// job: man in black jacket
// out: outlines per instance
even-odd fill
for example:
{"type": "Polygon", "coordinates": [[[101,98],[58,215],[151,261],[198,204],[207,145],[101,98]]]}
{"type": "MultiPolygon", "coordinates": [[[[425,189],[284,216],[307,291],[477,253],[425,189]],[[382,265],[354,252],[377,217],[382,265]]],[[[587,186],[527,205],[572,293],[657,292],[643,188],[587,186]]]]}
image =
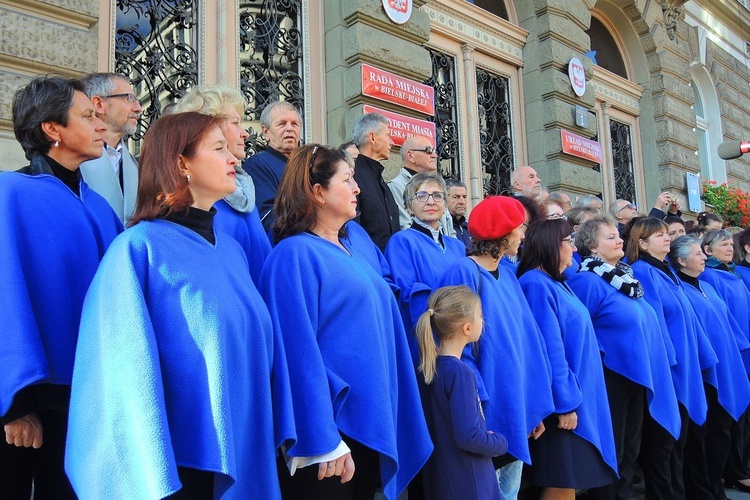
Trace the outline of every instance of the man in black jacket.
{"type": "Polygon", "coordinates": [[[384,115],[376,113],[363,114],[354,125],[353,141],[359,150],[359,155],[355,161],[355,177],[360,189],[360,193],[358,197],[358,209],[360,213],[357,219],[378,247],[384,251],[390,236],[400,230],[398,207],[387,184],[382,176],[384,168],[379,161],[389,158],[390,152],[393,142],[390,137],[389,121],[384,115]]]}

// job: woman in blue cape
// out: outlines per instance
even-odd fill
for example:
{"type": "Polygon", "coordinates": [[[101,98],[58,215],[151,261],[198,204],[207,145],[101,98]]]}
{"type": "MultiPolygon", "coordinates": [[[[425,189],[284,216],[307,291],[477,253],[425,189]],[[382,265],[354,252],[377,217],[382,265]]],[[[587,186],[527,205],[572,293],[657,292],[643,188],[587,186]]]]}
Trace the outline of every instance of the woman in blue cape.
{"type": "Polygon", "coordinates": [[[288,376],[280,340],[275,336],[269,313],[250,277],[245,252],[234,239],[213,228],[214,204],[234,191],[236,158],[230,153],[218,119],[198,113],[181,113],[164,116],[151,126],[143,141],[137,204],[131,227],[115,240],[105,256],[85,299],[74,371],[65,468],[79,498],[162,498],[176,493],[183,498],[281,498],[275,467],[277,447],[295,442],[288,376]]]}
{"type": "Polygon", "coordinates": [[[703,425],[706,418],[707,404],[703,383],[702,371],[710,368],[717,363],[717,359],[704,330],[700,325],[680,280],[675,276],[666,260],[670,244],[667,224],[657,218],[645,217],[635,221],[630,228],[627,255],[635,276],[644,287],[644,298],[653,308],[668,335],[664,342],[674,355],[675,364],[671,365],[672,378],[680,408],[681,424],[678,440],[663,427],[650,418],[645,418],[640,461],[643,467],[646,483],[647,497],[657,499],[683,498],[685,494],[683,470],[684,447],[688,432],[688,425],[703,425]]]}
{"type": "Polygon", "coordinates": [[[282,466],[279,471],[284,498],[371,498],[381,486],[387,499],[395,499],[425,463],[432,449],[417,389],[416,379],[398,306],[388,285],[361,249],[350,245],[341,230],[356,213],[358,188],[351,169],[339,151],[318,145],[307,145],[296,150],[289,161],[280,185],[274,208],[278,218],[274,226],[275,246],[268,258],[261,277],[261,289],[277,328],[282,334],[290,373],[297,437],[296,445],[286,450],[288,471],[282,466]]]}
{"type": "Polygon", "coordinates": [[[750,227],[743,230],[734,236],[737,242],[738,254],[734,256],[734,262],[737,264],[734,270],[741,278],[746,287],[750,291],[750,227]]]}
{"type": "Polygon", "coordinates": [[[217,231],[225,232],[239,242],[246,254],[251,276],[257,286],[264,262],[271,249],[271,244],[260,220],[259,214],[255,207],[255,188],[251,176],[242,168],[241,164],[245,157],[245,139],[250,135],[242,126],[242,118],[245,112],[246,100],[238,90],[219,85],[203,85],[190,88],[174,108],[174,113],[189,112],[197,112],[218,117],[221,121],[221,129],[225,136],[228,149],[238,160],[235,170],[236,190],[223,199],[216,202],[214,206],[217,212],[214,218],[214,226],[217,231]]]}
{"type": "Polygon", "coordinates": [[[650,418],[676,438],[680,431],[680,415],[669,366],[673,361],[665,343],[661,324],[653,309],[645,300],[643,286],[633,275],[632,269],[620,260],[624,257],[623,242],[618,233],[615,221],[608,216],[599,216],[580,225],[576,231],[576,245],[583,259],[580,270],[572,275],[567,282],[571,289],[588,309],[603,356],[604,373],[618,458],[619,479],[616,483],[588,491],[589,497],[602,499],[613,498],[628,500],[632,497],[634,468],[639,453],[644,418],[650,418]]]}
{"type": "Polygon", "coordinates": [[[691,426],[685,449],[685,478],[687,498],[726,498],[721,479],[730,450],[732,425],[740,420],[750,402],[750,387],[740,352],[750,351],[750,344],[742,336],[737,337],[734,332],[739,328],[724,302],[714,288],[707,282],[699,281],[699,277],[704,273],[706,257],[701,250],[700,241],[696,238],[684,236],[672,241],[669,256],[670,263],[685,286],[685,290],[699,320],[707,334],[719,361],[714,367],[704,371],[704,382],[708,405],[707,419],[704,426],[691,426]]]}
{"type": "Polygon", "coordinates": [[[97,158],[102,154],[104,124],[97,116],[79,81],[60,77],[39,77],[18,90],[13,99],[13,124],[15,135],[31,164],[16,172],[0,172],[0,276],[2,331],[0,335],[0,419],[4,428],[4,438],[0,444],[0,497],[31,499],[33,482],[35,498],[76,498],[63,469],[64,448],[74,355],[84,297],[104,253],[122,227],[115,213],[101,196],[90,189],[81,178],[79,167],[83,161],[97,158]]]}
{"type": "Polygon", "coordinates": [[[412,214],[412,222],[410,227],[395,234],[389,239],[385,252],[394,280],[400,291],[400,302],[411,353],[415,368],[419,363],[419,353],[413,331],[417,320],[423,312],[427,310],[427,299],[436,286],[439,278],[454,262],[466,255],[465,245],[457,239],[443,234],[440,228],[440,222],[445,210],[446,189],[444,180],[437,173],[423,173],[414,174],[405,187],[403,200],[408,212],[412,214]]]}
{"type": "Polygon", "coordinates": [[[531,441],[532,479],[535,484],[546,488],[541,498],[574,499],[576,489],[609,485],[617,479],[617,462],[611,421],[598,343],[588,310],[566,285],[562,273],[572,262],[575,247],[571,238],[572,228],[565,219],[539,221],[531,225],[526,234],[524,254],[518,269],[520,285],[544,337],[552,371],[552,387],[556,413],[545,420],[545,432],[537,441],[531,441]]]}
{"type": "Polygon", "coordinates": [[[522,204],[511,197],[493,196],[485,199],[475,206],[471,213],[468,229],[472,239],[470,257],[460,259],[447,270],[441,278],[439,286],[465,285],[480,296],[485,324],[483,334],[476,346],[468,345],[461,358],[474,370],[488,430],[504,435],[508,442],[508,454],[495,459],[500,495],[502,499],[516,498],[521,484],[522,463],[531,464],[528,440],[530,435],[536,440],[545,429],[541,421],[553,412],[554,404],[550,388],[551,377],[543,338],[514,274],[499,264],[506,253],[515,254],[524,237],[525,212],[522,204]]]}

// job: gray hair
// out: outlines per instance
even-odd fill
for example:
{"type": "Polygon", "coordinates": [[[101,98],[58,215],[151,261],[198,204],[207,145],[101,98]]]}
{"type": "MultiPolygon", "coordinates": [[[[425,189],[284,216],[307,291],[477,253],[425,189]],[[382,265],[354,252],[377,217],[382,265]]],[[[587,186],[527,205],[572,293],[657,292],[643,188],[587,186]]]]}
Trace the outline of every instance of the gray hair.
{"type": "Polygon", "coordinates": [[[631,203],[626,200],[622,199],[617,199],[611,203],[609,207],[609,212],[615,217],[618,212],[618,206],[620,202],[622,202],[631,203]]]}
{"type": "Polygon", "coordinates": [[[85,93],[89,99],[94,96],[104,96],[109,94],[115,90],[115,80],[119,79],[130,84],[130,81],[128,77],[122,74],[101,72],[102,73],[92,73],[81,79],[85,93]]]}
{"type": "Polygon", "coordinates": [[[566,216],[571,225],[576,226],[582,223],[585,217],[590,216],[589,221],[590,220],[600,215],[600,211],[590,206],[582,206],[576,205],[567,212],[566,216]]]}
{"type": "Polygon", "coordinates": [[[678,271],[684,267],[679,262],[679,258],[687,259],[691,252],[693,244],[701,247],[701,239],[687,235],[683,235],[672,241],[670,245],[670,251],[668,255],[668,259],[671,266],[678,271]]]}
{"type": "Polygon", "coordinates": [[[705,251],[705,247],[709,247],[712,251],[715,245],[726,240],[733,240],[733,236],[728,230],[724,229],[717,230],[713,230],[707,231],[703,237],[701,245],[701,249],[705,251]]]}
{"type": "Polygon", "coordinates": [[[382,125],[389,126],[389,122],[387,117],[379,113],[367,113],[360,117],[355,123],[353,131],[353,143],[360,149],[367,141],[367,137],[369,133],[376,133],[381,129],[382,125]]]}
{"type": "Polygon", "coordinates": [[[301,121],[301,116],[298,109],[290,103],[285,101],[274,101],[265,107],[261,113],[260,118],[260,122],[261,126],[267,129],[271,127],[271,116],[274,111],[293,111],[297,113],[301,121]]]}
{"type": "Polygon", "coordinates": [[[414,175],[405,186],[403,194],[403,203],[407,209],[412,199],[421,185],[427,182],[438,184],[440,190],[444,192],[446,191],[446,184],[442,177],[435,172],[421,172],[414,175]]]}
{"type": "Polygon", "coordinates": [[[445,181],[446,187],[446,191],[453,187],[458,187],[466,189],[467,188],[466,184],[462,181],[455,179],[446,179],[445,181]]]}
{"type": "Polygon", "coordinates": [[[616,222],[608,215],[599,215],[583,223],[575,233],[575,244],[581,257],[585,258],[591,255],[591,248],[597,247],[599,243],[599,231],[602,226],[611,226],[616,229],[616,222]]]}
{"type": "Polygon", "coordinates": [[[584,207],[591,207],[593,203],[597,203],[603,207],[603,203],[601,199],[595,195],[589,194],[590,195],[585,195],[579,198],[576,202],[574,206],[579,207],[577,206],[584,207]]]}

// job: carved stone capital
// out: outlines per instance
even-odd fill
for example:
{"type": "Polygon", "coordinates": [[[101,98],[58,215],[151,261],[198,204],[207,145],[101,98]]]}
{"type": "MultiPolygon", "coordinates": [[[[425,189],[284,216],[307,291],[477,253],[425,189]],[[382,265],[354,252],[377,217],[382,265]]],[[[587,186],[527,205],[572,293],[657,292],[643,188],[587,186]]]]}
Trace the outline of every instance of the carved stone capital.
{"type": "Polygon", "coordinates": [[[661,0],[661,6],[663,11],[665,26],[669,40],[675,40],[676,36],[676,30],[678,22],[682,14],[682,7],[688,0],[661,0]]]}

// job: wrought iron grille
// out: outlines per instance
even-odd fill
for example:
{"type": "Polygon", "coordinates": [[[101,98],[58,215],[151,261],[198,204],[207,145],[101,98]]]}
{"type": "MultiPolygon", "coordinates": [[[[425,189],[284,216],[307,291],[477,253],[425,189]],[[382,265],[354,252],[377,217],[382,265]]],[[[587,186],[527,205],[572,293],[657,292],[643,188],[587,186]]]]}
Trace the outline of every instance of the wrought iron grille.
{"type": "Polygon", "coordinates": [[[508,78],[477,68],[476,72],[480,150],[481,160],[483,171],[483,188],[485,195],[512,195],[511,173],[514,167],[513,152],[510,95],[510,83],[508,78]]]}
{"type": "Polygon", "coordinates": [[[433,49],[427,48],[431,58],[432,66],[432,76],[423,83],[435,89],[435,116],[430,119],[436,126],[436,142],[440,174],[445,178],[449,178],[462,180],[463,175],[459,162],[459,135],[457,123],[457,103],[455,58],[433,49]]]}
{"type": "Polygon", "coordinates": [[[140,141],[151,123],[161,115],[164,106],[177,100],[184,95],[185,91],[197,83],[198,74],[197,40],[198,0],[117,0],[115,52],[115,72],[129,76],[135,92],[143,107],[137,131],[131,138],[136,143],[140,141]]]}
{"type": "Polygon", "coordinates": [[[634,202],[636,197],[635,176],[633,164],[631,129],[629,125],[612,120],[610,122],[610,130],[612,145],[613,169],[613,173],[615,188],[615,194],[618,199],[622,199],[634,202]]]}
{"type": "Polygon", "coordinates": [[[301,30],[300,0],[242,0],[240,4],[239,25],[240,90],[246,97],[248,104],[245,115],[245,119],[253,122],[249,129],[250,136],[246,142],[246,151],[248,156],[265,149],[266,145],[260,134],[260,116],[264,108],[271,102],[281,100],[289,102],[296,107],[304,119],[304,85],[302,65],[303,50],[303,38],[301,30]]]}

